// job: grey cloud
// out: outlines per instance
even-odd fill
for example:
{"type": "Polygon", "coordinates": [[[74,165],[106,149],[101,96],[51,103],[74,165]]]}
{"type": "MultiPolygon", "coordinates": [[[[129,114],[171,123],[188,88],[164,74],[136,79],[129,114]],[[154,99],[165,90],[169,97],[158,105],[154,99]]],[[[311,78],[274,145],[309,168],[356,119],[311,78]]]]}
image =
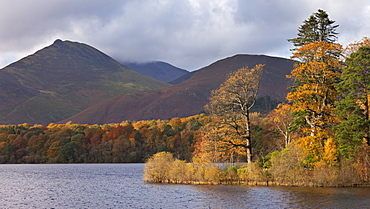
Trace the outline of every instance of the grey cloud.
{"type": "Polygon", "coordinates": [[[10,61],[14,61],[52,43],[56,38],[81,42],[92,45],[118,60],[143,61],[158,60],[166,61],[178,66],[191,70],[205,66],[219,59],[239,53],[262,54],[289,57],[291,45],[285,40],[295,37],[298,26],[305,19],[319,8],[326,10],[332,19],[336,20],[340,26],[338,30],[345,43],[361,39],[366,33],[370,33],[366,17],[369,18],[369,3],[365,0],[352,0],[350,8],[346,0],[331,1],[291,0],[258,1],[246,0],[182,0],[178,1],[168,0],[111,0],[107,1],[95,0],[35,0],[31,1],[13,0],[6,3],[0,7],[0,27],[5,29],[0,34],[0,39],[4,41],[0,46],[0,64],[6,64],[10,61]]]}

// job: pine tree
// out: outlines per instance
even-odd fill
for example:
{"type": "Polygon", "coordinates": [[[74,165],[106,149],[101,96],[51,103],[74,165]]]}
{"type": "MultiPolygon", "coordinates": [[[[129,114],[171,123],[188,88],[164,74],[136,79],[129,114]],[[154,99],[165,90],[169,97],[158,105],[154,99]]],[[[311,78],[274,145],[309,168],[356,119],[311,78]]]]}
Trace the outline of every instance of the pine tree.
{"type": "Polygon", "coordinates": [[[370,118],[369,120],[370,111],[370,47],[360,47],[357,52],[352,53],[349,58],[347,58],[345,62],[346,66],[343,71],[341,77],[342,81],[335,86],[341,94],[342,99],[336,103],[337,116],[344,121],[339,125],[335,127],[337,131],[336,136],[339,140],[342,151],[346,151],[353,154],[354,149],[364,141],[370,146],[370,118]]]}
{"type": "MultiPolygon", "coordinates": [[[[316,41],[321,41],[329,43],[335,43],[337,39],[337,35],[336,28],[340,25],[332,25],[336,22],[329,19],[328,13],[320,9],[315,13],[313,14],[306,20],[303,23],[298,29],[298,37],[287,40],[293,43],[295,47],[300,47],[306,44],[315,42],[316,41]]],[[[295,50],[297,49],[292,49],[295,50]]]]}

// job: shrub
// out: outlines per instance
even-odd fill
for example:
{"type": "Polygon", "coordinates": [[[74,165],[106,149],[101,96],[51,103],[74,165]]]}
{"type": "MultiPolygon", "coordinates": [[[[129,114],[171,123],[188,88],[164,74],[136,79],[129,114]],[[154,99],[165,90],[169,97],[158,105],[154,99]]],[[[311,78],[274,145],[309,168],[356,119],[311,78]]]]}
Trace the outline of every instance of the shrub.
{"type": "Polygon", "coordinates": [[[171,164],[168,173],[168,179],[173,183],[184,183],[189,181],[189,178],[187,174],[187,168],[188,168],[185,162],[186,161],[178,160],[180,159],[175,159],[171,164]]]}
{"type": "Polygon", "coordinates": [[[278,182],[278,184],[295,185],[300,185],[305,184],[306,180],[305,170],[302,164],[302,149],[296,144],[293,142],[288,145],[286,149],[285,149],[280,152],[274,152],[271,157],[271,166],[270,173],[271,171],[272,180],[278,182]]]}
{"type": "Polygon", "coordinates": [[[168,152],[159,152],[149,158],[145,165],[144,170],[144,181],[153,182],[168,182],[169,172],[170,169],[173,162],[175,161],[172,154],[168,152]]]}

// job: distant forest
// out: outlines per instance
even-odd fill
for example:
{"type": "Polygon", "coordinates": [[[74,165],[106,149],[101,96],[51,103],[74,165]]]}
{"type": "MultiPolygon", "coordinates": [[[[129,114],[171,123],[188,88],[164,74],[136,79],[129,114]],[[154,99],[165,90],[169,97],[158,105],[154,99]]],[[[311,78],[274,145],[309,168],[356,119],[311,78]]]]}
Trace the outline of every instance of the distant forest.
{"type": "MultiPolygon", "coordinates": [[[[166,120],[152,120],[132,122],[126,121],[119,123],[99,125],[74,124],[70,122],[65,124],[58,124],[52,123],[46,126],[40,125],[21,124],[17,125],[0,125],[0,163],[136,163],[145,162],[149,157],[158,152],[164,151],[168,151],[174,154],[179,159],[190,161],[197,146],[201,141],[202,135],[201,128],[209,123],[211,118],[204,114],[183,118],[174,118],[166,120]]],[[[255,135],[256,153],[267,154],[267,149],[275,150],[267,136],[272,135],[277,136],[277,132],[271,128],[272,123],[265,124],[265,127],[257,125],[258,120],[262,122],[262,117],[260,113],[255,113],[255,135]]],[[[266,112],[276,106],[277,101],[272,100],[268,96],[260,98],[255,110],[266,112]]],[[[238,161],[245,161],[241,157],[238,161]]]]}

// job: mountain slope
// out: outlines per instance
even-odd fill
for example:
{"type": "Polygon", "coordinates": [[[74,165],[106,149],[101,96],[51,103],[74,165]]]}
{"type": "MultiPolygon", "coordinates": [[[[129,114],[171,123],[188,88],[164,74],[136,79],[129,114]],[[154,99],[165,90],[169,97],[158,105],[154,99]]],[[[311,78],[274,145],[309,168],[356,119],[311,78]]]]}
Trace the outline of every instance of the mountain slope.
{"type": "Polygon", "coordinates": [[[4,124],[35,123],[47,124],[51,122],[56,122],[69,117],[81,111],[89,106],[106,100],[115,96],[145,90],[156,89],[165,87],[169,85],[138,73],[120,64],[105,54],[94,48],[85,44],[75,42],[56,40],[52,45],[38,51],[34,54],[26,57],[0,70],[0,123],[4,124]]]}
{"type": "Polygon", "coordinates": [[[166,82],[172,85],[175,85],[183,82],[189,79],[197,73],[197,71],[194,71],[190,72],[169,82],[166,82]]]}
{"type": "Polygon", "coordinates": [[[176,67],[165,62],[155,61],[151,62],[140,63],[126,62],[122,62],[122,64],[134,70],[139,73],[164,82],[169,82],[189,73],[189,72],[183,69],[176,67]]]}
{"type": "Polygon", "coordinates": [[[161,89],[149,91],[140,92],[116,97],[105,102],[95,105],[68,119],[66,121],[70,120],[75,123],[97,123],[101,124],[105,123],[118,122],[125,120],[167,119],[174,117],[184,117],[197,114],[203,111],[203,107],[208,101],[211,90],[218,88],[221,83],[225,81],[227,74],[240,68],[246,66],[253,68],[256,64],[265,64],[264,71],[262,75],[259,96],[267,95],[280,101],[284,101],[289,87],[292,83],[286,76],[293,68],[293,61],[288,59],[272,57],[260,55],[235,55],[235,56],[223,59],[197,71],[191,78],[179,84],[161,89]]]}

